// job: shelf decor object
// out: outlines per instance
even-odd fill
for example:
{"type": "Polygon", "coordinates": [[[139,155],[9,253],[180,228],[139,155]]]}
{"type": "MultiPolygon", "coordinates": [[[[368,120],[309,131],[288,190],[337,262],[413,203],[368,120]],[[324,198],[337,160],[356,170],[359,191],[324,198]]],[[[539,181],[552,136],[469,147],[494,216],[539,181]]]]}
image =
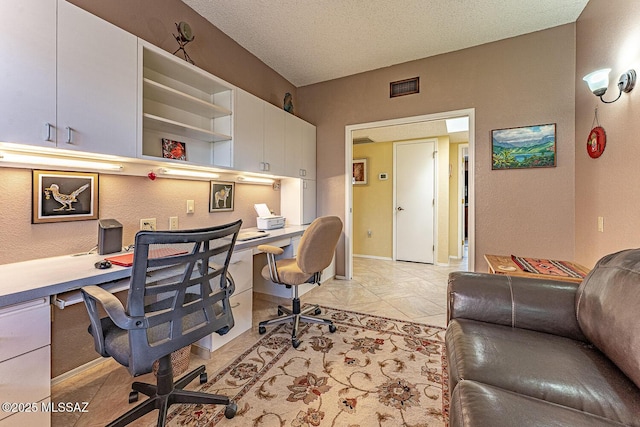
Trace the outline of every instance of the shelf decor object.
{"type": "Polygon", "coordinates": [[[529,126],[505,129],[492,130],[492,170],[552,167],[556,167],[556,123],[549,124],[529,126]]]}
{"type": "Polygon", "coordinates": [[[33,170],[32,224],[43,223],[98,219],[98,173],[69,172],[33,170]]]}
{"type": "Polygon", "coordinates": [[[193,41],[195,37],[193,33],[189,24],[183,21],[175,24],[178,32],[178,35],[173,34],[175,38],[179,45],[179,48],[172,54],[176,55],[178,52],[182,51],[185,60],[192,64],[195,64],[186,51],[185,47],[189,42],[193,41]]]}
{"type": "Polygon", "coordinates": [[[186,153],[186,143],[163,138],[162,141],[162,150],[163,158],[186,161],[187,160],[186,153]]]}

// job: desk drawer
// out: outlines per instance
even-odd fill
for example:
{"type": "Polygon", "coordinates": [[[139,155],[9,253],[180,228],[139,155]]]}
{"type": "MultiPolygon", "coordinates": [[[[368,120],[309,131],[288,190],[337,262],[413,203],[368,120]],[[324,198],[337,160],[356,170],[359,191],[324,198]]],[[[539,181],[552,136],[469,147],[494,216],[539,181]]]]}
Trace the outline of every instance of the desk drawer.
{"type": "MultiPolygon", "coordinates": [[[[229,266],[229,270],[234,280],[236,288],[236,294],[244,291],[252,287],[252,260],[253,255],[252,250],[242,250],[232,254],[229,266]]],[[[213,262],[220,265],[224,264],[224,257],[220,255],[213,258],[213,262]]]]}
{"type": "Polygon", "coordinates": [[[242,250],[244,251],[234,252],[230,261],[229,270],[235,282],[236,289],[234,294],[238,294],[252,288],[253,255],[252,250],[242,250]]]}
{"type": "Polygon", "coordinates": [[[252,307],[253,295],[252,290],[248,290],[241,293],[236,293],[230,298],[230,302],[234,318],[234,327],[225,335],[212,334],[212,351],[216,350],[252,327],[252,307]]]}
{"type": "Polygon", "coordinates": [[[221,336],[216,333],[207,336],[197,342],[197,346],[203,349],[207,354],[202,357],[210,357],[210,353],[235,338],[243,332],[252,327],[252,311],[253,293],[251,289],[240,293],[236,292],[230,299],[234,320],[234,327],[226,334],[221,336]]]}
{"type": "Polygon", "coordinates": [[[47,297],[38,299],[6,307],[0,309],[0,362],[4,361],[19,355],[50,344],[50,331],[51,325],[50,308],[47,297]]]}
{"type": "MultiPolygon", "coordinates": [[[[0,363],[0,394],[3,402],[14,402],[16,403],[37,402],[50,396],[50,347],[46,346],[0,363]]],[[[0,411],[0,420],[13,414],[0,411]]]]}

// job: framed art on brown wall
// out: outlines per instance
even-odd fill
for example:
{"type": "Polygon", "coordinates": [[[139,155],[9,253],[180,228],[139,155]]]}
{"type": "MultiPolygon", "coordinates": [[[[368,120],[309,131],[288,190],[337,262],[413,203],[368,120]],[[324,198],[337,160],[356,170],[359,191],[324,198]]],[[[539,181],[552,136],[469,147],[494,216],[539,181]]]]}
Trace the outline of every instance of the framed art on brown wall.
{"type": "Polygon", "coordinates": [[[43,223],[88,220],[98,219],[98,174],[94,173],[33,170],[32,191],[32,224],[43,223]]]}
{"type": "Polygon", "coordinates": [[[549,167],[556,167],[556,123],[549,124],[492,130],[491,134],[492,142],[492,170],[549,167]]]}

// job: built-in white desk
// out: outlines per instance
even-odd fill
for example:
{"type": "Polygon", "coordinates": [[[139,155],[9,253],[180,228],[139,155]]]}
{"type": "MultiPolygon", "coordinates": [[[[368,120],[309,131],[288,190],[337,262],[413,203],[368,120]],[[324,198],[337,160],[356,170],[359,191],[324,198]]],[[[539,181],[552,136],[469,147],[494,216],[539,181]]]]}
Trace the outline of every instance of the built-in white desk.
{"type": "MultiPolygon", "coordinates": [[[[69,295],[85,286],[98,285],[113,290],[126,288],[131,274],[131,268],[114,265],[110,268],[102,270],[94,268],[94,264],[106,256],[90,253],[60,256],[0,265],[0,379],[0,393],[4,402],[33,403],[40,409],[49,402],[51,381],[51,305],[57,296],[64,294],[69,295]]],[[[236,282],[236,292],[230,297],[236,325],[224,336],[213,335],[198,342],[199,353],[214,350],[251,327],[252,292],[256,291],[281,296],[281,286],[258,283],[254,284],[260,289],[254,289],[253,276],[253,255],[259,253],[256,246],[264,244],[285,247],[285,256],[295,256],[297,243],[307,226],[289,226],[282,229],[268,230],[269,236],[245,241],[237,241],[229,269],[236,282]]],[[[16,422],[28,425],[49,425],[50,416],[40,411],[36,414],[0,412],[0,427],[12,425],[16,422]]],[[[254,228],[241,231],[258,231],[254,228]]],[[[64,302],[57,305],[64,307],[64,302]]]]}
{"type": "MultiPolygon", "coordinates": [[[[129,278],[131,273],[131,267],[123,267],[115,265],[108,269],[100,270],[94,267],[95,263],[105,258],[105,255],[100,255],[96,253],[68,255],[30,260],[21,262],[0,265],[0,308],[6,306],[66,292],[90,285],[99,285],[123,279],[129,278]]],[[[293,238],[301,236],[307,226],[288,226],[284,228],[268,231],[269,236],[246,241],[237,241],[233,252],[251,249],[257,254],[257,246],[263,244],[275,244],[281,246],[287,246],[293,238]]],[[[249,228],[241,231],[257,231],[257,228],[249,228]]]]}

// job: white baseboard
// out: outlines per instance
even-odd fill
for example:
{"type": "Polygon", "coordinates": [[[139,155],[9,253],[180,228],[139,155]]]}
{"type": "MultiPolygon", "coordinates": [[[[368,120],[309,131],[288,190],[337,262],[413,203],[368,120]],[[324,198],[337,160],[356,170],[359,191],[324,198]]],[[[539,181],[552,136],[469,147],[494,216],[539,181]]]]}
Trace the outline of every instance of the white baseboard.
{"type": "Polygon", "coordinates": [[[392,261],[393,259],[389,257],[385,257],[369,255],[355,254],[353,254],[353,257],[370,259],[381,260],[392,261]]]}
{"type": "Polygon", "coordinates": [[[52,386],[57,384],[83,372],[95,366],[108,362],[111,358],[100,357],[71,370],[51,379],[51,384],[52,386]]]}

